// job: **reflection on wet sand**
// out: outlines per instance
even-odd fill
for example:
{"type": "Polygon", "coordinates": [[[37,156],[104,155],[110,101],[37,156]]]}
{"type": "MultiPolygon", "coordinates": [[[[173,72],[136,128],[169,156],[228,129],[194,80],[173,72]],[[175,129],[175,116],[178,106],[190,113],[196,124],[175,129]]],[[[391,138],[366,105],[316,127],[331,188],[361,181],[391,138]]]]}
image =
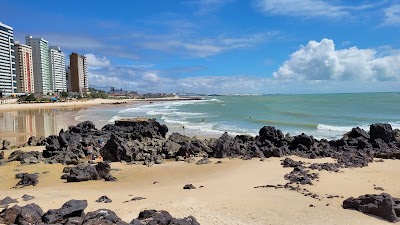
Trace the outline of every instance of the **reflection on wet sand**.
{"type": "Polygon", "coordinates": [[[13,145],[16,145],[24,143],[32,136],[46,136],[57,134],[59,133],[60,129],[67,129],[70,125],[74,125],[77,123],[74,118],[78,111],[83,108],[79,107],[80,108],[63,108],[41,109],[35,109],[4,112],[0,112],[0,138],[6,139],[11,141],[13,145]]]}

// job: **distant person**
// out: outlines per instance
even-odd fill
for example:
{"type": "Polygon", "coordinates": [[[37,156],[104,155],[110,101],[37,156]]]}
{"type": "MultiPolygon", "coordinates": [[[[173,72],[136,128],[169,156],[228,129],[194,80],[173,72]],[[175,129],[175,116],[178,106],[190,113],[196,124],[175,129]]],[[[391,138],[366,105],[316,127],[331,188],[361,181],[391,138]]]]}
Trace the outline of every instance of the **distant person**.
{"type": "Polygon", "coordinates": [[[185,130],[185,126],[183,124],[183,130],[185,130]]]}
{"type": "Polygon", "coordinates": [[[93,154],[93,147],[90,145],[89,145],[86,150],[87,150],[87,156],[88,160],[92,160],[93,154]]]}
{"type": "Polygon", "coordinates": [[[203,117],[202,121],[204,124],[205,119],[203,117]]]}

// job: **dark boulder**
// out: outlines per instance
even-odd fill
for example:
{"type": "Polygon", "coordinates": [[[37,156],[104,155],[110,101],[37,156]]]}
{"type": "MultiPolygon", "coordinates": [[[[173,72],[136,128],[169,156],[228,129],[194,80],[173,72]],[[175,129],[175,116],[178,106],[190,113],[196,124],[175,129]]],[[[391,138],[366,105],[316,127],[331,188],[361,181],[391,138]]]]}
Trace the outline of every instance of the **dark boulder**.
{"type": "Polygon", "coordinates": [[[366,214],[370,214],[384,219],[390,222],[394,222],[398,221],[398,217],[400,216],[400,199],[394,198],[389,194],[383,193],[378,195],[372,194],[363,195],[356,198],[351,197],[343,201],[343,209],[354,209],[366,214]]]}
{"type": "Polygon", "coordinates": [[[29,185],[35,186],[39,183],[38,179],[38,175],[36,174],[30,174],[24,173],[20,179],[20,180],[15,186],[15,188],[21,188],[27,186],[31,186],[29,185]]]}
{"type": "Polygon", "coordinates": [[[17,205],[14,205],[14,206],[10,208],[6,208],[1,211],[0,214],[0,224],[16,224],[16,221],[18,217],[19,216],[21,211],[21,207],[17,205]]]}
{"type": "Polygon", "coordinates": [[[258,136],[259,141],[264,142],[267,140],[279,147],[280,144],[284,138],[284,136],[281,130],[277,129],[274,128],[276,127],[268,126],[264,126],[264,127],[260,129],[259,134],[259,138],[258,136]]]}
{"type": "Polygon", "coordinates": [[[112,133],[110,138],[105,145],[100,151],[100,153],[103,158],[103,160],[114,162],[118,162],[123,161],[130,162],[134,161],[137,154],[140,151],[139,146],[139,142],[137,141],[128,141],[112,133]]]}
{"type": "Polygon", "coordinates": [[[395,134],[393,130],[392,131],[392,126],[389,124],[376,123],[371,125],[370,126],[370,140],[371,142],[377,139],[381,139],[385,142],[388,143],[394,139],[395,134]]]}
{"type": "Polygon", "coordinates": [[[87,213],[85,217],[84,218],[84,224],[87,225],[92,225],[105,224],[103,225],[110,224],[117,224],[119,225],[128,224],[124,222],[112,211],[107,209],[98,209],[100,210],[95,210],[97,211],[87,213]]]}
{"type": "Polygon", "coordinates": [[[12,199],[12,198],[8,196],[4,198],[5,199],[0,200],[0,207],[6,207],[10,204],[14,203],[18,203],[19,202],[15,199],[12,199]]]}
{"type": "Polygon", "coordinates": [[[189,216],[182,219],[173,218],[167,211],[161,210],[160,211],[154,210],[145,210],[140,212],[138,218],[132,220],[130,224],[137,225],[200,225],[197,221],[193,216],[189,216]]]}
{"type": "Polygon", "coordinates": [[[294,159],[289,158],[285,158],[281,163],[282,166],[283,164],[283,167],[295,167],[302,166],[304,163],[305,162],[297,161],[292,160],[294,159]]]}
{"type": "Polygon", "coordinates": [[[88,133],[93,131],[96,130],[95,125],[90,121],[85,121],[80,123],[75,126],[70,126],[69,129],[71,132],[76,133],[88,133]]]}
{"type": "Polygon", "coordinates": [[[98,200],[97,198],[96,202],[101,203],[110,203],[113,201],[111,199],[104,195],[105,196],[101,196],[98,200]]]}
{"type": "Polygon", "coordinates": [[[352,130],[346,134],[345,135],[346,137],[356,139],[360,137],[368,140],[369,138],[370,140],[370,135],[365,131],[362,129],[358,127],[354,128],[352,128],[352,130]]]}
{"type": "Polygon", "coordinates": [[[42,222],[42,218],[43,212],[41,208],[37,205],[35,203],[31,203],[22,207],[18,217],[17,218],[15,222],[16,224],[25,225],[38,224],[36,223],[42,222]]]}
{"type": "Polygon", "coordinates": [[[236,141],[233,137],[229,136],[227,132],[225,132],[216,142],[214,146],[212,147],[213,151],[211,155],[216,158],[237,157],[241,155],[241,150],[240,143],[236,141]]]}
{"type": "Polygon", "coordinates": [[[310,173],[309,171],[304,169],[302,166],[298,166],[293,169],[293,171],[288,174],[287,174],[283,177],[290,182],[288,183],[293,183],[305,185],[306,184],[313,185],[312,181],[318,178],[319,177],[318,174],[314,173],[310,173]]]}
{"type": "Polygon", "coordinates": [[[307,150],[311,148],[311,147],[314,143],[314,140],[312,136],[309,136],[303,133],[303,134],[295,136],[290,144],[290,145],[289,149],[293,150],[297,148],[301,151],[307,150]]]}
{"type": "Polygon", "coordinates": [[[33,199],[35,199],[35,197],[30,195],[24,194],[22,197],[23,200],[25,201],[29,201],[33,199]]]}
{"type": "Polygon", "coordinates": [[[37,137],[33,136],[29,138],[27,142],[27,145],[30,146],[41,146],[46,145],[46,142],[44,137],[43,136],[37,137]]]}
{"type": "Polygon", "coordinates": [[[63,206],[59,209],[52,209],[46,212],[43,216],[43,222],[47,223],[48,224],[60,223],[64,223],[71,217],[82,217],[84,214],[84,210],[87,206],[87,201],[85,200],[71,200],[63,204],[63,206]]]}
{"type": "Polygon", "coordinates": [[[100,162],[96,165],[95,166],[86,164],[84,163],[79,164],[75,167],[66,167],[62,170],[70,173],[62,176],[62,180],[66,178],[67,182],[79,182],[91,180],[98,180],[103,179],[106,181],[116,181],[116,178],[114,177],[110,174],[111,168],[109,162],[105,161],[104,162],[100,162]]]}
{"type": "Polygon", "coordinates": [[[1,151],[0,154],[0,160],[3,160],[4,158],[4,151],[1,151]]]}
{"type": "Polygon", "coordinates": [[[182,188],[185,189],[195,189],[197,188],[193,185],[191,184],[187,184],[182,188]]]}

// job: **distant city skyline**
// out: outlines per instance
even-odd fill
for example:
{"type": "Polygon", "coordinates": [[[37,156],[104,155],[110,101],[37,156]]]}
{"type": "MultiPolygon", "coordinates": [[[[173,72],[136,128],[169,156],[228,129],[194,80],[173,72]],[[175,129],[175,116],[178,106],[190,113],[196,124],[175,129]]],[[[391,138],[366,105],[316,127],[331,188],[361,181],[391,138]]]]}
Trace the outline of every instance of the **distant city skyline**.
{"type": "Polygon", "coordinates": [[[234,0],[152,1],[120,1],[116,4],[84,2],[73,0],[67,2],[46,0],[38,2],[4,0],[0,4],[3,9],[0,21],[14,28],[14,40],[23,42],[25,36],[30,35],[48,40],[50,45],[59,46],[63,51],[68,64],[68,55],[75,51],[87,57],[89,86],[106,90],[112,87],[141,92],[188,92],[209,94],[258,93],[318,93],[399,91],[400,77],[400,1],[350,1],[304,0],[252,0],[248,1],[234,0]]]}

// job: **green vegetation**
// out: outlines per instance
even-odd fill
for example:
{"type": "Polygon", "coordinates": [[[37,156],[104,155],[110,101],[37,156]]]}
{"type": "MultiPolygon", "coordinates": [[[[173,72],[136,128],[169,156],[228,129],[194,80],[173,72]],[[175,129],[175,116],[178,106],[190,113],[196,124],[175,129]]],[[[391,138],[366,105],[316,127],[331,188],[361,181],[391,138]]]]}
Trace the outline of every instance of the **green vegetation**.
{"type": "Polygon", "coordinates": [[[104,99],[108,98],[108,94],[104,91],[102,90],[98,90],[94,88],[89,88],[90,95],[89,93],[88,97],[91,98],[100,98],[104,99]]]}

